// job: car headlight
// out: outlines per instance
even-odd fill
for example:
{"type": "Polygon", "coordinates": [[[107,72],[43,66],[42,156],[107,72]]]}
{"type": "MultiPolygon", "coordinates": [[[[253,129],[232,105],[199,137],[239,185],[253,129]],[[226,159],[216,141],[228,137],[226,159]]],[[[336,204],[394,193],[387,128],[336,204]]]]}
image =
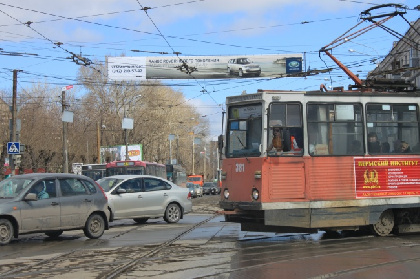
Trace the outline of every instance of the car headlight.
{"type": "Polygon", "coordinates": [[[228,199],[229,197],[229,191],[226,187],[226,190],[225,188],[223,194],[225,199],[228,199]]]}
{"type": "Polygon", "coordinates": [[[259,196],[259,191],[255,188],[253,188],[252,193],[252,197],[254,200],[258,200],[259,196]]]}

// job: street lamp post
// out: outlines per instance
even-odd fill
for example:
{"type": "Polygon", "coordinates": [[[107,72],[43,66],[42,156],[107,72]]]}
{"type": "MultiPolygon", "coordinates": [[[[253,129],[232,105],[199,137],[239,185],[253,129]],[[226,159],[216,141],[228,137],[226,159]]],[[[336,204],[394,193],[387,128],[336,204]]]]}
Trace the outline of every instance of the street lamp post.
{"type": "Polygon", "coordinates": [[[169,147],[170,159],[169,164],[172,164],[172,149],[171,144],[172,140],[176,139],[175,138],[175,135],[173,134],[169,134],[168,138],[169,142],[169,147]]]}
{"type": "Polygon", "coordinates": [[[195,174],[195,153],[194,155],[195,151],[195,144],[200,144],[201,141],[200,138],[198,138],[194,137],[194,133],[193,135],[193,139],[192,154],[192,171],[194,176],[195,174]]]}
{"type": "MultiPolygon", "coordinates": [[[[124,108],[124,117],[122,123],[122,128],[124,129],[125,147],[125,152],[126,150],[125,156],[125,160],[130,160],[129,156],[128,147],[128,135],[127,131],[128,129],[132,130],[133,128],[133,119],[131,118],[127,118],[127,115],[125,103],[123,104],[124,108]]],[[[128,104],[129,108],[131,103],[135,98],[140,97],[141,97],[141,95],[136,95],[129,100],[128,104]]]]}

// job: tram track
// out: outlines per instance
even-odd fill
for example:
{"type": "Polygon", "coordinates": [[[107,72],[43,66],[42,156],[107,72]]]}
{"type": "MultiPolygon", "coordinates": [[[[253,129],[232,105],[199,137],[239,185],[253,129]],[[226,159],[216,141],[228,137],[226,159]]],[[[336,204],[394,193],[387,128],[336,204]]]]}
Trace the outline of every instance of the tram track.
{"type": "MultiPolygon", "coordinates": [[[[181,238],[183,236],[193,231],[197,228],[218,216],[218,214],[215,214],[210,217],[194,225],[178,234],[174,237],[167,241],[158,245],[148,245],[140,247],[123,247],[111,249],[92,250],[91,248],[98,246],[112,239],[118,238],[135,230],[139,230],[139,226],[135,226],[121,232],[107,239],[99,239],[89,245],[50,257],[39,260],[34,259],[30,264],[25,264],[21,262],[8,265],[8,270],[4,271],[0,270],[0,278],[49,278],[56,277],[62,274],[74,272],[81,270],[89,271],[90,274],[98,274],[91,278],[116,278],[121,274],[129,270],[138,262],[151,257],[181,238]]],[[[140,227],[145,228],[151,225],[147,224],[140,227]]],[[[30,238],[40,237],[38,235],[30,238]]],[[[6,268],[3,265],[2,269],[6,268]]]]}
{"type": "MultiPolygon", "coordinates": [[[[154,275],[147,278],[220,278],[234,274],[242,274],[230,278],[242,278],[246,275],[259,270],[269,270],[276,266],[280,271],[291,266],[304,266],[304,262],[325,262],[334,262],[333,258],[359,257],[356,255],[365,254],[379,255],[390,254],[399,249],[419,248],[420,244],[407,243],[380,247],[367,248],[369,243],[377,239],[372,237],[351,239],[346,238],[338,241],[323,240],[319,243],[300,242],[293,245],[286,243],[275,244],[268,247],[264,245],[246,248],[238,248],[212,249],[208,247],[196,247],[194,252],[189,251],[181,255],[172,245],[173,250],[166,251],[166,257],[155,257],[149,262],[140,262],[134,269],[126,271],[125,276],[135,278],[144,274],[150,274],[152,270],[154,275]],[[208,258],[219,256],[221,260],[213,264],[209,263],[208,258]],[[182,263],[174,270],[174,266],[167,263],[172,261],[178,261],[182,263]],[[196,274],[191,277],[182,277],[189,271],[196,274]],[[232,258],[226,257],[229,261],[223,261],[224,254],[232,254],[232,258]],[[192,266],[187,264],[193,262],[192,266]]],[[[418,257],[414,256],[394,261],[380,260],[381,262],[372,265],[367,262],[360,262],[358,267],[350,270],[345,269],[326,274],[326,278],[330,278],[340,274],[355,273],[359,271],[418,261],[418,257]]],[[[295,278],[319,278],[315,271],[311,274],[295,278]]],[[[381,238],[378,242],[383,244],[381,238]]]]}
{"type": "MultiPolygon", "coordinates": [[[[212,222],[208,225],[202,226],[215,218],[217,214],[200,217],[194,216],[191,222],[168,225],[160,222],[141,225],[114,224],[111,234],[105,234],[102,239],[84,242],[89,245],[63,253],[29,258],[23,263],[17,263],[8,267],[0,266],[0,278],[15,278],[19,279],[34,278],[90,278],[94,279],[117,278],[138,278],[146,276],[150,279],[203,278],[240,278],[257,276],[271,270],[277,272],[290,271],[291,266],[301,266],[306,268],[294,270],[298,274],[292,278],[327,278],[357,276],[364,272],[375,272],[379,269],[395,268],[419,262],[420,240],[418,236],[407,236],[377,237],[361,234],[346,234],[327,238],[321,234],[317,235],[301,234],[280,235],[257,233],[240,233],[236,224],[227,222],[212,222]],[[167,237],[162,242],[136,242],[135,238],[151,236],[154,241],[163,236],[167,237]],[[155,234],[163,231],[171,229],[171,234],[155,234]],[[335,265],[336,259],[342,259],[343,265],[335,265]],[[107,244],[108,240],[116,240],[116,242],[107,244]],[[322,269],[317,269],[320,264],[324,265],[322,269]],[[312,263],[312,268],[308,267],[308,263],[312,263]]],[[[40,238],[39,234],[27,239],[40,238]]],[[[64,241],[67,246],[72,241],[64,241]]]]}
{"type": "Polygon", "coordinates": [[[103,274],[100,278],[104,278],[109,279],[117,278],[117,276],[132,268],[133,266],[143,259],[154,255],[164,248],[170,245],[181,238],[183,236],[191,232],[197,228],[213,219],[219,215],[219,214],[215,213],[210,217],[196,224],[187,230],[179,234],[175,237],[163,243],[157,247],[140,256],[133,259],[133,260],[126,264],[120,266],[116,268],[111,272],[107,274],[103,274]]]}
{"type": "MultiPolygon", "coordinates": [[[[138,227],[133,227],[120,233],[119,233],[107,239],[99,239],[80,248],[70,250],[64,253],[61,253],[52,257],[48,257],[39,261],[24,266],[12,267],[14,265],[9,265],[11,269],[5,272],[0,271],[0,278],[17,278],[17,274],[21,274],[27,271],[32,271],[38,267],[36,266],[41,266],[50,265],[51,262],[57,262],[64,261],[77,252],[86,250],[92,248],[112,239],[117,238],[130,232],[138,229],[138,227]]],[[[35,236],[31,236],[30,239],[34,239],[40,237],[40,234],[35,236]]],[[[78,234],[79,238],[83,236],[83,234],[78,234]]],[[[60,246],[60,243],[55,244],[60,246]]],[[[16,265],[22,265],[20,263],[16,265]]]]}

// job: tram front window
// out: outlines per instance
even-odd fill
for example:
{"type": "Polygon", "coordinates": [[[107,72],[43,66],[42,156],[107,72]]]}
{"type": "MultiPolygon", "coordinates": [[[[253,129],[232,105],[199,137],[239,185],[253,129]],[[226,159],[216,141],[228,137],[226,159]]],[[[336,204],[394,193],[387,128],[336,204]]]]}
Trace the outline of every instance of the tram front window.
{"type": "Polygon", "coordinates": [[[269,109],[268,121],[269,125],[267,141],[267,156],[301,156],[303,153],[303,132],[302,111],[302,107],[300,103],[291,102],[289,103],[274,103],[270,104],[269,109]]]}
{"type": "Polygon", "coordinates": [[[228,124],[227,147],[226,157],[260,157],[261,151],[262,119],[262,108],[261,104],[255,104],[253,105],[230,107],[228,113],[228,124]]]}

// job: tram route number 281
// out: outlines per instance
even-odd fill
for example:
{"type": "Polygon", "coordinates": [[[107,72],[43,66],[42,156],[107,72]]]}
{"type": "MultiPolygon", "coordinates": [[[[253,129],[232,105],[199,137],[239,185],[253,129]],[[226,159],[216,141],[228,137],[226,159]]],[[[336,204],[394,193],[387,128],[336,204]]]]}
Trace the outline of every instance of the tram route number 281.
{"type": "Polygon", "coordinates": [[[236,166],[236,170],[234,171],[239,172],[244,172],[245,170],[244,171],[244,167],[245,169],[244,164],[241,164],[237,163],[236,166]]]}

